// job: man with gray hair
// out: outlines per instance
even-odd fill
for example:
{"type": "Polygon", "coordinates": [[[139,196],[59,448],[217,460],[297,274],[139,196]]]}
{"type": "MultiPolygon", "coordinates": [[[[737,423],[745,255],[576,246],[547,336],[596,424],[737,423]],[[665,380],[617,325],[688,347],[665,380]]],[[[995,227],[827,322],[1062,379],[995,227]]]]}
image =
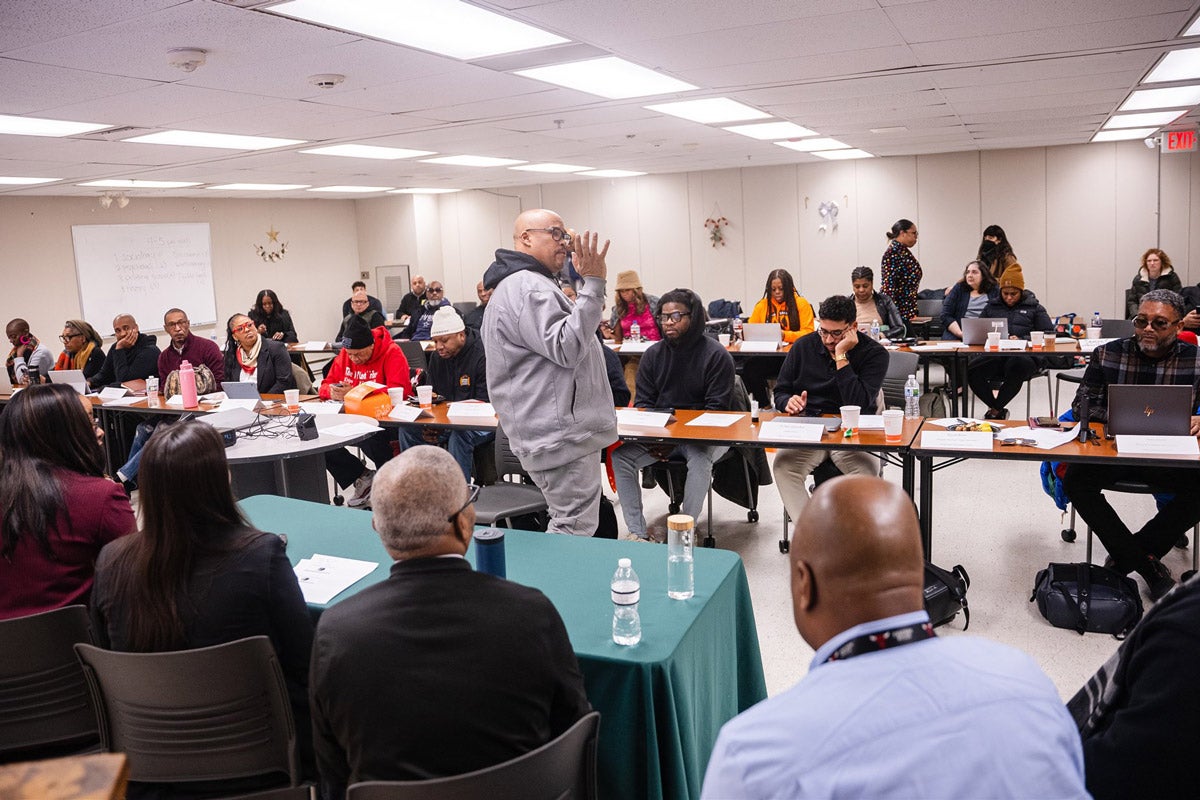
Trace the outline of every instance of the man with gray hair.
{"type": "MultiPolygon", "coordinates": [[[[1106,565],[1125,575],[1134,570],[1146,581],[1152,600],[1158,600],[1175,585],[1170,571],[1160,560],[1200,519],[1200,494],[1196,490],[1196,472],[1187,468],[1174,469],[1100,464],[1069,464],[1062,482],[1067,497],[1100,539],[1110,556],[1106,565]],[[1128,528],[1101,492],[1123,481],[1143,482],[1175,495],[1135,534],[1128,528]]],[[[1178,339],[1185,310],[1183,298],[1172,290],[1156,289],[1143,295],[1133,322],[1134,336],[1112,341],[1093,350],[1072,408],[1078,417],[1081,400],[1087,397],[1090,421],[1107,422],[1108,386],[1115,384],[1165,384],[1192,386],[1191,408],[1194,414],[1200,401],[1200,348],[1178,339]]],[[[1191,435],[1200,434],[1200,416],[1191,416],[1191,435]]]]}
{"type": "Polygon", "coordinates": [[[440,448],[422,445],[406,450],[378,470],[373,485],[373,525],[393,560],[389,578],[324,611],[315,635],[309,682],[315,751],[324,797],[341,798],[348,784],[366,780],[416,780],[464,773],[510,760],[552,740],[590,710],[577,661],[559,613],[540,591],[475,571],[464,557],[472,536],[477,488],[466,484],[455,458],[440,448]]]}

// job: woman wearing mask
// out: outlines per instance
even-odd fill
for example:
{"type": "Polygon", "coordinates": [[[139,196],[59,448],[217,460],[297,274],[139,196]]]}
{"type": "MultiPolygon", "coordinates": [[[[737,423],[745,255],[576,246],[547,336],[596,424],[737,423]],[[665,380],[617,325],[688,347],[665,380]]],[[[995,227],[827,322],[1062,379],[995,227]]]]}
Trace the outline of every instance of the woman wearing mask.
{"type": "Polygon", "coordinates": [[[1016,256],[1003,228],[998,225],[990,225],[984,230],[976,260],[989,270],[992,276],[998,280],[1010,266],[1018,263],[1016,256]]]}

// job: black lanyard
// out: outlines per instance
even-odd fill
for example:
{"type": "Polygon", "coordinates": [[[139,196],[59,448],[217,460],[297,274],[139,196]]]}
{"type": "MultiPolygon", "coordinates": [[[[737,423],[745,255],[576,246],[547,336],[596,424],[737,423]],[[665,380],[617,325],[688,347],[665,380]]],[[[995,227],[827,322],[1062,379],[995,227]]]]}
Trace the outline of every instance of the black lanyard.
{"type": "Polygon", "coordinates": [[[875,652],[927,640],[936,636],[931,623],[923,622],[856,637],[848,641],[835,650],[825,661],[829,662],[843,660],[867,653],[875,652]]]}

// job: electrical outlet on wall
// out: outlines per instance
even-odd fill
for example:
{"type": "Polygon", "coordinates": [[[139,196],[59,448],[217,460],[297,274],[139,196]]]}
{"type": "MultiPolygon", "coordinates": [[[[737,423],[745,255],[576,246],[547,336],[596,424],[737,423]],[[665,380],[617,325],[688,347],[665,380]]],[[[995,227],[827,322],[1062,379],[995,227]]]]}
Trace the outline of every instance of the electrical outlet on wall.
{"type": "Polygon", "coordinates": [[[366,281],[364,280],[369,280],[371,276],[369,271],[360,271],[360,279],[366,281]]]}

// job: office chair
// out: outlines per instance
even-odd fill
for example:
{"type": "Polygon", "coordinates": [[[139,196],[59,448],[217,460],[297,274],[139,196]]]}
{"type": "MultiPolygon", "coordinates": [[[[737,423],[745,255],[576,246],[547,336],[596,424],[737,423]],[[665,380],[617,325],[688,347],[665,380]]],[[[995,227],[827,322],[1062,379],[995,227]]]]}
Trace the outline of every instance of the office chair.
{"type": "Polygon", "coordinates": [[[494,442],[496,483],[482,487],[474,506],[477,525],[492,525],[501,520],[507,527],[511,527],[513,518],[530,514],[548,512],[548,503],[540,490],[530,483],[526,483],[528,476],[519,459],[511,450],[509,439],[502,426],[498,424],[494,442]]]}
{"type": "MultiPolygon", "coordinates": [[[[1051,413],[1053,417],[1058,415],[1060,391],[1062,381],[1077,385],[1082,384],[1082,380],[1086,367],[1057,371],[1055,375],[1055,388],[1051,413]]],[[[1132,320],[1116,319],[1105,319],[1102,325],[1102,338],[1126,338],[1133,334],[1132,320]]]]}

